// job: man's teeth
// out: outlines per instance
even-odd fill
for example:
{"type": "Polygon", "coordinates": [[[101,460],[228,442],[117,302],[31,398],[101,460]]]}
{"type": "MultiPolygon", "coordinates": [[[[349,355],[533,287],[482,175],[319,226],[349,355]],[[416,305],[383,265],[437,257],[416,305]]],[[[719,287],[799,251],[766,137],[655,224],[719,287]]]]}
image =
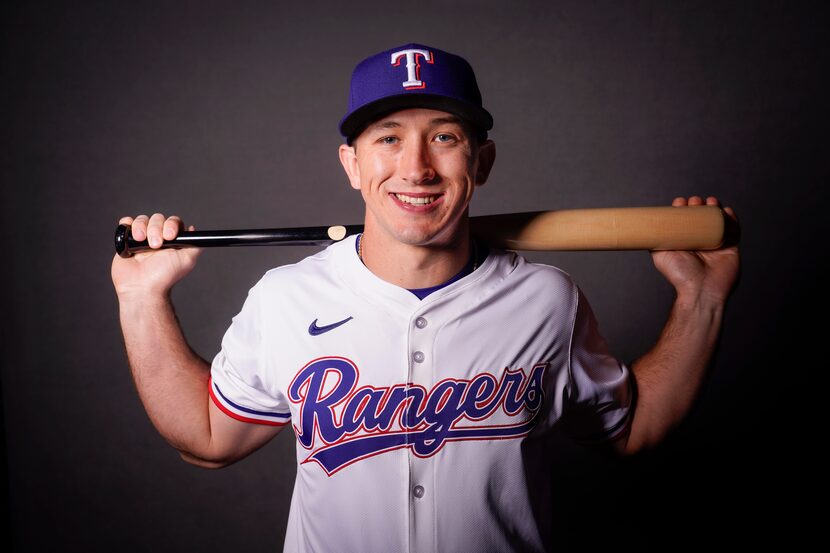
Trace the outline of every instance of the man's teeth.
{"type": "Polygon", "coordinates": [[[414,205],[426,205],[432,203],[438,196],[431,196],[415,197],[397,193],[395,195],[400,201],[414,205]]]}

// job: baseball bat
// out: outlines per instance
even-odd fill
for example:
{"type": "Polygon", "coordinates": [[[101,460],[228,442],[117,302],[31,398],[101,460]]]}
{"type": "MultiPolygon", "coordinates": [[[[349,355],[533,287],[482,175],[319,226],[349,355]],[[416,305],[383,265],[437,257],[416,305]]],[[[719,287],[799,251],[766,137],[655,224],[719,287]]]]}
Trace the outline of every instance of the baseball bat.
{"type": "MultiPolygon", "coordinates": [[[[513,250],[536,251],[610,250],[707,250],[716,249],[731,241],[729,236],[737,229],[719,206],[682,206],[678,207],[642,207],[558,210],[470,217],[472,233],[495,247],[513,250]]],[[[312,227],[269,229],[181,231],[175,240],[164,241],[162,248],[268,245],[327,245],[341,240],[350,235],[362,232],[363,225],[338,225],[327,227],[312,227]]],[[[122,257],[129,257],[135,253],[151,249],[146,241],[138,241],[133,238],[128,225],[118,225],[115,235],[115,250],[122,257]]]]}

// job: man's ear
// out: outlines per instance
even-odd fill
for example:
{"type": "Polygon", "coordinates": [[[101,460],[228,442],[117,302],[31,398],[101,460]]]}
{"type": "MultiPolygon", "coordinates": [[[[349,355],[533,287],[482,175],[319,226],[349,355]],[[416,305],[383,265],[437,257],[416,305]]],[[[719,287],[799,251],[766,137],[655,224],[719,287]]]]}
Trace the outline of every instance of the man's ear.
{"type": "Polygon", "coordinates": [[[339,159],[350,181],[352,188],[360,191],[360,172],[357,158],[355,148],[346,144],[342,144],[339,148],[339,159]]]}
{"type": "Polygon", "coordinates": [[[478,186],[482,185],[486,182],[495,161],[496,153],[495,143],[491,140],[487,139],[478,147],[478,166],[475,178],[475,184],[478,186]]]}

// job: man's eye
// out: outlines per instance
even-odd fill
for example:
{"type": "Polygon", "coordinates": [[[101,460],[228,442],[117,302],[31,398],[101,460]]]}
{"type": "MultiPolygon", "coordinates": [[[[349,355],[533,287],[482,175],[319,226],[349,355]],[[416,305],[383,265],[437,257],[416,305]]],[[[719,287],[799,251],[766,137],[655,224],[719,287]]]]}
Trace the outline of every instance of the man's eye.
{"type": "Polygon", "coordinates": [[[439,142],[450,142],[454,140],[455,138],[452,134],[446,133],[440,133],[434,138],[439,142]]]}
{"type": "Polygon", "coordinates": [[[394,136],[387,136],[379,139],[379,142],[383,144],[394,144],[398,142],[398,138],[394,136]]]}

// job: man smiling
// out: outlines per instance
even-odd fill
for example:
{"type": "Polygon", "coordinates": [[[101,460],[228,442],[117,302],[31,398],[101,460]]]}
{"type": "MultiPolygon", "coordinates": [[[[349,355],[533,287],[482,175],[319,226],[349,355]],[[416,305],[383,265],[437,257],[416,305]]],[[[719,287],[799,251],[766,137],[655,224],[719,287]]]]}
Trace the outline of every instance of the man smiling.
{"type": "Polygon", "coordinates": [[[340,147],[340,159],[353,188],[360,190],[366,204],[365,230],[360,240],[364,250],[363,261],[377,276],[406,288],[420,288],[444,282],[464,267],[472,251],[467,216],[468,206],[476,186],[484,184],[495,158],[495,144],[488,139],[479,145],[477,138],[468,131],[461,119],[435,110],[419,108],[397,111],[368,125],[353,142],[352,146],[344,145],[340,147]]]}
{"type": "MultiPolygon", "coordinates": [[[[141,399],[158,430],[189,462],[206,467],[223,467],[257,450],[290,423],[297,438],[297,473],[285,545],[285,551],[542,551],[544,547],[529,490],[542,463],[525,464],[525,441],[543,437],[559,426],[579,442],[605,444],[624,454],[655,446],[685,416],[700,387],[720,329],[723,308],[738,271],[738,252],[734,247],[712,252],[654,252],[654,263],[678,293],[665,328],[655,346],[629,368],[611,356],[585,298],[567,274],[553,267],[530,263],[514,253],[491,250],[470,235],[468,207],[476,187],[485,183],[495,159],[495,144],[487,138],[493,119],[483,106],[473,70],[463,58],[422,44],[407,44],[367,58],[353,72],[348,112],[339,125],[346,142],[338,153],[351,186],[360,191],[366,204],[365,231],[296,264],[271,270],[255,285],[223,339],[221,350],[210,365],[189,349],[176,320],[168,291],[195,266],[198,250],[157,250],[126,259],[114,257],[112,271],[130,363],[141,399]]],[[[178,217],[123,217],[138,241],[146,238],[155,249],[185,226],[178,217]]],[[[673,205],[717,205],[717,198],[676,198],[673,205]]]]}

